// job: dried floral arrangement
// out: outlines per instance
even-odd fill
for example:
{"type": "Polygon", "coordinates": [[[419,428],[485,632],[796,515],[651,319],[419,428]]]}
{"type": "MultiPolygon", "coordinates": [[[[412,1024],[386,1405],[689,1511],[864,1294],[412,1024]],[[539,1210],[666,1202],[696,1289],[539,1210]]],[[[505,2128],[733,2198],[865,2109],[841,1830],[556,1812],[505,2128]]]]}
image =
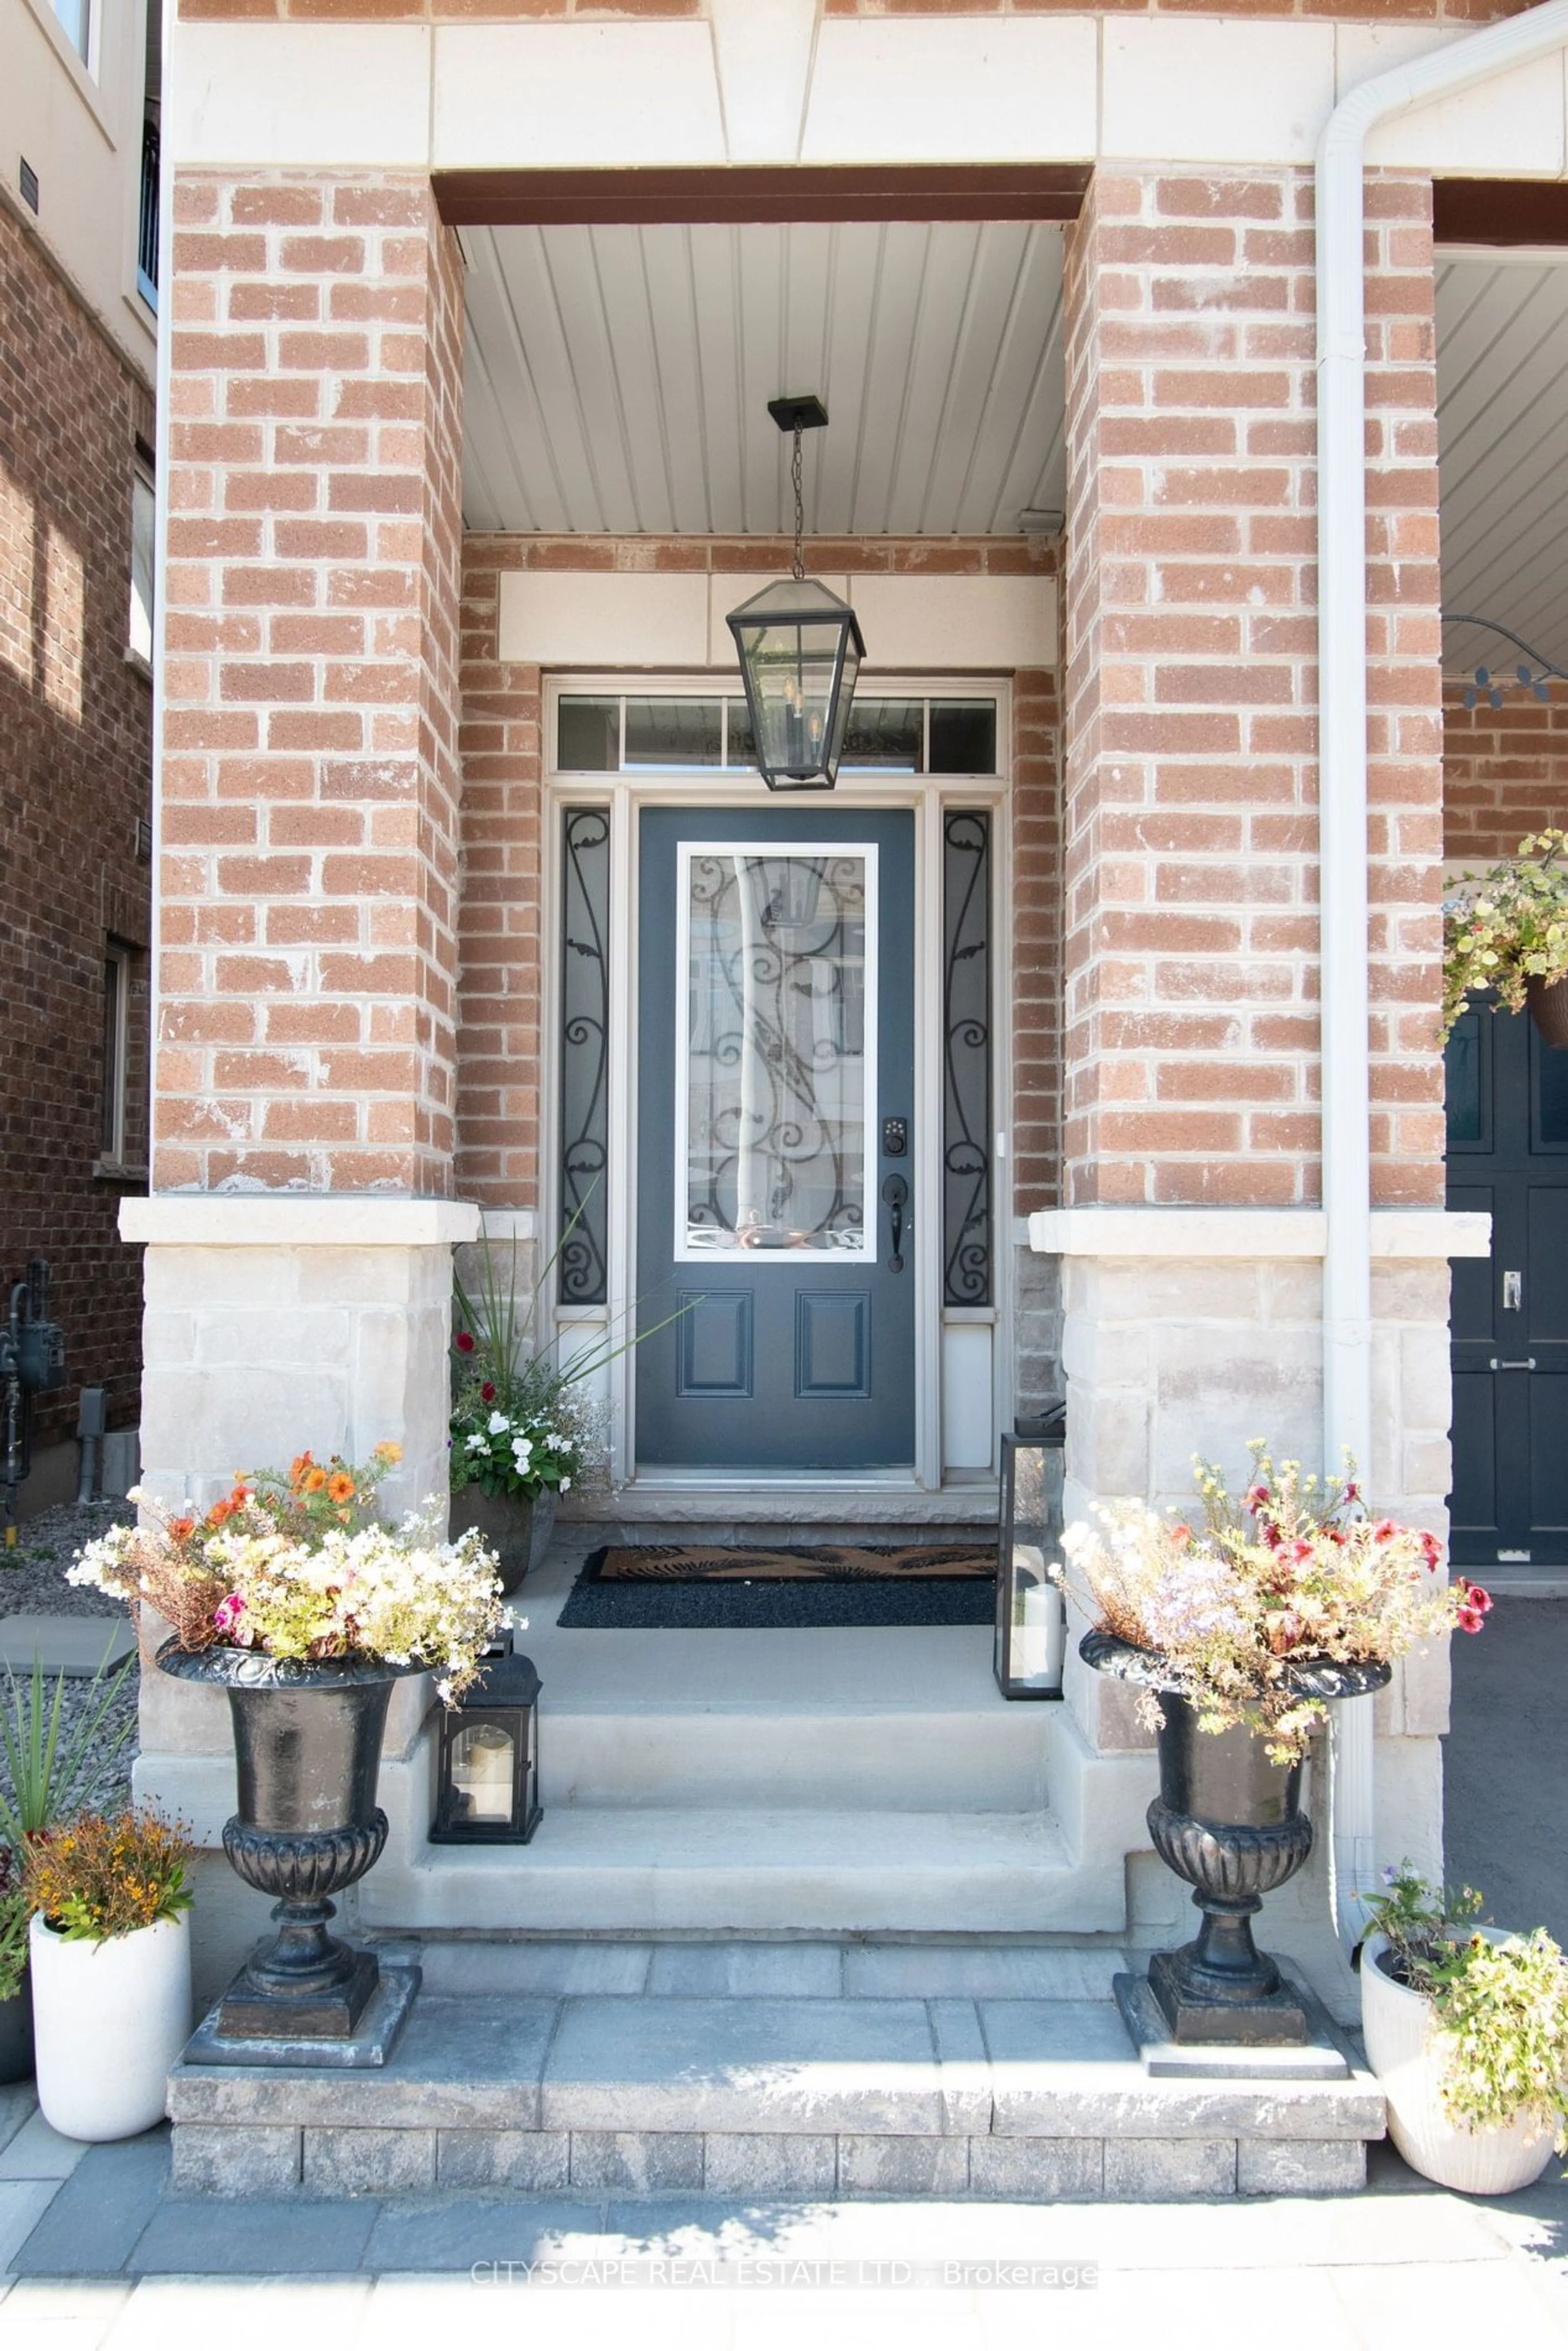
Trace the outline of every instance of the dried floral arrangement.
{"type": "MultiPolygon", "coordinates": [[[[1203,1729],[1219,1731],[1241,1723],[1265,1738],[1275,1761],[1296,1761],[1328,1712],[1326,1700],[1301,1687],[1298,1675],[1312,1666],[1385,1664],[1457,1628],[1478,1633],[1492,1604],[1486,1591],[1459,1578],[1443,1583],[1441,1546],[1431,1533],[1371,1515],[1348,1458],[1343,1477],[1321,1479],[1291,1459],[1275,1463],[1264,1440],[1252,1442],[1253,1478],[1239,1503],[1217,1466],[1195,1456],[1195,1478],[1204,1511],[1199,1526],[1131,1500],[1103,1506],[1094,1527],[1080,1522],[1065,1530],[1060,1582],[1098,1628],[1160,1658],[1162,1689],[1192,1704],[1203,1729]]],[[[1163,1722],[1158,1689],[1143,1687],[1136,1701],[1140,1719],[1152,1729],[1163,1722]]]]}
{"type": "Polygon", "coordinates": [[[353,1657],[434,1670],[449,1703],[476,1678],[481,1654],[504,1620],[495,1555],[474,1531],[446,1542],[438,1536],[439,1501],[390,1527],[374,1518],[376,1489],[401,1455],[397,1446],[384,1443],[362,1467],[334,1457],[320,1464],[307,1450],[285,1472],[264,1470],[237,1478],[232,1491],[199,1517],[193,1509],[167,1516],[141,1491],[131,1494],[144,1514],[139,1526],[118,1525],[79,1552],[68,1578],[153,1609],[169,1623],[180,1647],[195,1652],[220,1643],[299,1664],[353,1657]]]}

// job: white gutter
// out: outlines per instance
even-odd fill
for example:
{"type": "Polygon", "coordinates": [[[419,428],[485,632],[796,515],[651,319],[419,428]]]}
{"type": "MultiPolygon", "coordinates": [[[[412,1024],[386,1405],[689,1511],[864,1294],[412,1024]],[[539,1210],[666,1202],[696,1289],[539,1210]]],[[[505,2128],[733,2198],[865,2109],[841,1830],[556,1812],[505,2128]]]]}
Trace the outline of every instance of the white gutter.
{"type": "MultiPolygon", "coordinates": [[[[1331,1469],[1347,1447],[1369,1477],[1392,1466],[1372,1463],[1370,1110],[1367,842],[1367,706],[1364,202],[1364,145],[1370,132],[1387,120],[1568,46],[1568,0],[1546,0],[1544,5],[1379,74],[1352,89],[1333,110],[1319,143],[1316,172],[1319,518],[1320,817],[1323,1203],[1328,1224],[1323,1296],[1324,1454],[1331,1469]]],[[[1375,1872],[1373,1700],[1365,1698],[1335,1708],[1333,1879],[1341,1930],[1354,1940],[1375,1872]]]]}

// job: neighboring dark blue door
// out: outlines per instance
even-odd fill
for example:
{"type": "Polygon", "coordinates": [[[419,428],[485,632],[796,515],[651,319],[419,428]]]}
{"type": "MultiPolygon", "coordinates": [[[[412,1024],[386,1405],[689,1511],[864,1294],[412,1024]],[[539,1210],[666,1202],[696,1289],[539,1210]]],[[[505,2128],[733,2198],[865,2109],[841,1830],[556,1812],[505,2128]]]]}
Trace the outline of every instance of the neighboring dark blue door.
{"type": "Polygon", "coordinates": [[[680,1318],[642,1343],[635,1360],[635,1449],[639,1465],[761,1470],[890,1468],[914,1462],[914,816],[909,813],[808,810],[643,811],[640,830],[637,1289],[644,1324],[678,1307],[680,1318]]]}
{"type": "Polygon", "coordinates": [[[1547,1047],[1528,1015],[1471,1008],[1461,1017],[1448,1048],[1448,1204],[1454,1210],[1484,1210],[1493,1217],[1491,1259],[1454,1260],[1452,1296],[1453,1441],[1452,1554],[1457,1565],[1479,1569],[1511,1561],[1568,1565],[1568,1052],[1547,1047]]]}

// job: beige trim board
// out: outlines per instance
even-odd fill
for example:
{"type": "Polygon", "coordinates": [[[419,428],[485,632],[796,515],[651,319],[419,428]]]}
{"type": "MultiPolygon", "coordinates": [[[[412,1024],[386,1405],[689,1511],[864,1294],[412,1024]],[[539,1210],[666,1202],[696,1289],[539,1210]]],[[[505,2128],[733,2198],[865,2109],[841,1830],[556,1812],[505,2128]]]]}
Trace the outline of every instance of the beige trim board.
{"type": "MultiPolygon", "coordinates": [[[[1074,1257],[1252,1260],[1322,1259],[1327,1250],[1327,1217],[1321,1209],[1083,1208],[1037,1211],[1027,1219],[1029,1246],[1034,1252],[1074,1257]]],[[[1490,1254],[1490,1217],[1482,1213],[1438,1210],[1375,1210],[1372,1217],[1372,1254],[1375,1261],[1441,1260],[1458,1257],[1484,1258],[1490,1254]]]]}
{"type": "Polygon", "coordinates": [[[120,1204],[120,1233],[124,1241],[162,1247],[340,1248],[441,1246],[473,1241],[480,1232],[480,1208],[469,1202],[344,1194],[289,1195],[163,1194],[126,1198],[120,1204]]]}

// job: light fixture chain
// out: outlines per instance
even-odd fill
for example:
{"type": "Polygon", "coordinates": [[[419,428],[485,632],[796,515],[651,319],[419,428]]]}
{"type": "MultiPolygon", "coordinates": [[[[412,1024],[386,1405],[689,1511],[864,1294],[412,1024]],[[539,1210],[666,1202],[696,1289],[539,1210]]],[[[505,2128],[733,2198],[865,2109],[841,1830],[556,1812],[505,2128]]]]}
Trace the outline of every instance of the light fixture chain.
{"type": "Polygon", "coordinates": [[[794,428],[791,475],[794,497],[794,546],[792,576],[797,581],[804,578],[802,547],[803,525],[802,448],[802,428],[798,423],[794,428]]]}

